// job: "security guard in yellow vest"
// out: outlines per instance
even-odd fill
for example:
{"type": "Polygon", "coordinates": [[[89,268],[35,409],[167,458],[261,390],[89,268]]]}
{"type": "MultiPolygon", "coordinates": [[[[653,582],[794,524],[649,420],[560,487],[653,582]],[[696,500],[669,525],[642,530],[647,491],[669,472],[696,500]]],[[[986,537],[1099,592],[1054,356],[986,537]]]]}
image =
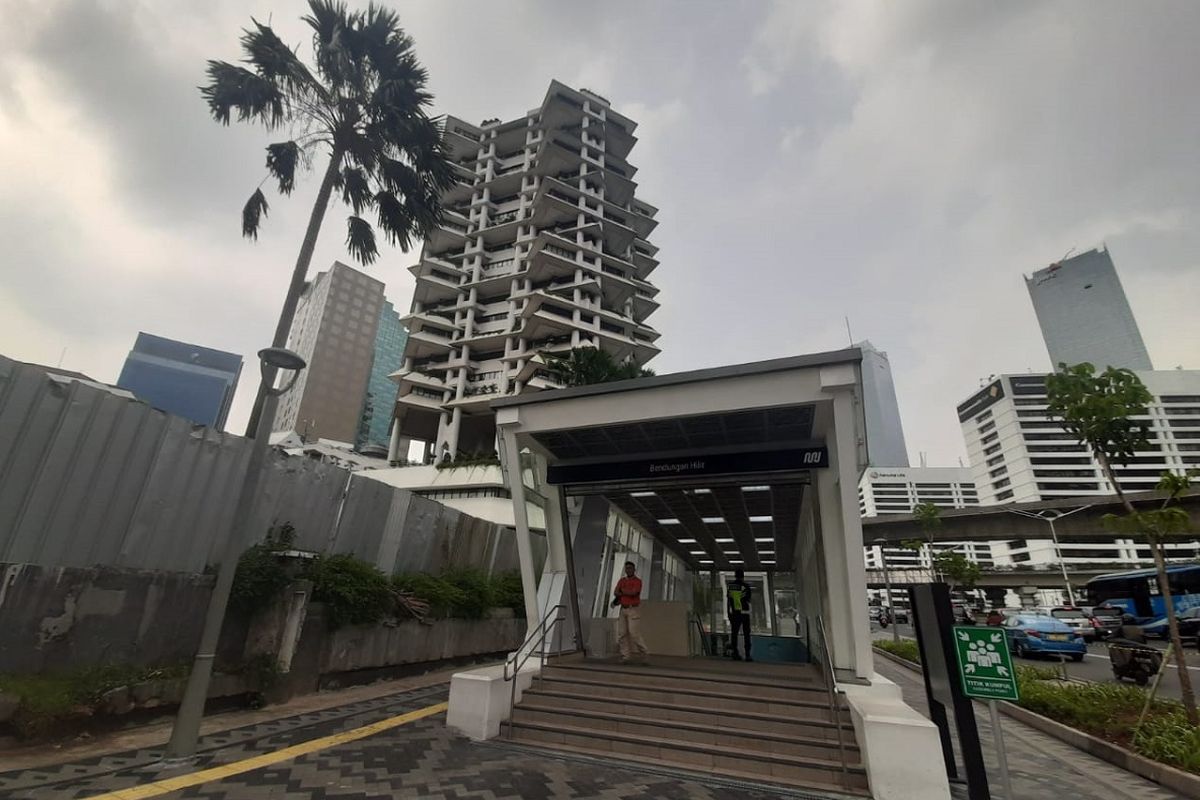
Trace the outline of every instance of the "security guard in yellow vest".
{"type": "Polygon", "coordinates": [[[738,651],[738,636],[740,628],[743,637],[745,656],[745,661],[753,661],[751,654],[751,606],[752,588],[744,579],[744,571],[740,568],[735,571],[735,579],[727,585],[727,607],[731,633],[732,659],[737,660],[743,660],[738,651]]]}

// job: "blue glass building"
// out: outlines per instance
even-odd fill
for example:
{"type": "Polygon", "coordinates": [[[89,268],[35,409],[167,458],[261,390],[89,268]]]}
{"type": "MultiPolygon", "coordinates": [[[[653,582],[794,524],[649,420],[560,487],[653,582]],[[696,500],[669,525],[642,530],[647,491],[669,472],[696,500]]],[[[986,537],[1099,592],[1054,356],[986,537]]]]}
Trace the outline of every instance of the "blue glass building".
{"type": "Polygon", "coordinates": [[[363,408],[363,422],[356,445],[359,450],[367,446],[388,447],[391,421],[393,416],[398,385],[388,376],[401,369],[408,334],[391,302],[385,300],[381,308],[376,333],[372,366],[363,408]]]}
{"type": "Polygon", "coordinates": [[[133,348],[126,359],[117,385],[158,409],[190,420],[195,423],[223,430],[237,385],[243,361],[239,355],[139,332],[133,348]]]}

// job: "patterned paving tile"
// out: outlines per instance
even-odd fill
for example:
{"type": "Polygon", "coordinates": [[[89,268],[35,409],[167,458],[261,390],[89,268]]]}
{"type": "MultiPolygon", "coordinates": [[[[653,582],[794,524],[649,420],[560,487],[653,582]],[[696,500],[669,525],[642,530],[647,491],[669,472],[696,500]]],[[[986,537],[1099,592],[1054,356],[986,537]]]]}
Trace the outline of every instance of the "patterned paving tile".
{"type": "MultiPolygon", "coordinates": [[[[1180,796],[1160,786],[1077,749],[1009,717],[1002,717],[1001,721],[1014,794],[1023,800],[1182,800],[1180,796]]],[[[905,700],[923,713],[928,713],[923,682],[918,674],[880,658],[876,660],[876,670],[901,686],[905,700]]],[[[994,745],[994,736],[987,712],[976,704],[976,717],[986,766],[994,794],[1000,793],[999,766],[994,745]]],[[[954,785],[952,793],[963,800],[967,797],[965,787],[954,785]]]]}
{"type": "MultiPolygon", "coordinates": [[[[439,715],[289,761],[162,796],[210,800],[367,800],[399,798],[437,798],[463,800],[610,798],[614,800],[762,800],[773,797],[819,797],[823,795],[787,794],[750,787],[707,782],[688,776],[648,772],[626,765],[590,759],[574,759],[493,743],[475,744],[450,732],[439,715]]],[[[1177,800],[1172,793],[1006,718],[1004,724],[1015,794],[1025,800],[1177,800]]],[[[222,733],[201,742],[205,749],[196,768],[227,763],[366,724],[446,699],[447,686],[442,685],[222,733]]],[[[179,774],[158,764],[159,751],[149,750],[109,756],[53,769],[0,774],[0,799],[12,800],[77,800],[179,774]]],[[[880,663],[879,670],[899,684],[910,702],[923,709],[923,687],[918,676],[889,663],[880,663]]],[[[979,720],[989,772],[995,776],[997,767],[991,745],[991,733],[986,717],[979,720]]],[[[964,787],[954,787],[955,798],[966,798],[964,787]]]]}

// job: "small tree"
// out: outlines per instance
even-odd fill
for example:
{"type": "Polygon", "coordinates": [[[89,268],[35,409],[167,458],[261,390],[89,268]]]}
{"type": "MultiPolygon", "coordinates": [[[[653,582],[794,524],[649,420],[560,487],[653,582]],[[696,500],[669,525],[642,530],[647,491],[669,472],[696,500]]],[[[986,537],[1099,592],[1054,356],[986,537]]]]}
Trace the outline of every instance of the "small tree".
{"type": "Polygon", "coordinates": [[[966,557],[963,553],[948,550],[940,553],[934,557],[934,563],[939,573],[950,581],[952,589],[964,592],[969,591],[975,587],[981,575],[981,569],[979,565],[966,557]]]}
{"type": "Polygon", "coordinates": [[[652,370],[641,367],[634,361],[619,362],[609,353],[595,347],[577,347],[564,355],[548,354],[544,356],[549,369],[558,375],[566,386],[580,386],[655,375],[652,370]]]}
{"type": "MultiPolygon", "coordinates": [[[[937,531],[941,528],[940,509],[932,503],[922,503],[914,506],[913,513],[922,531],[922,537],[904,540],[899,544],[904,548],[919,553],[927,548],[931,549],[937,531]]],[[[936,579],[935,562],[931,560],[930,574],[932,579],[936,579]]]]}
{"type": "Polygon", "coordinates": [[[1126,496],[1113,469],[1113,463],[1127,464],[1137,451],[1149,448],[1147,423],[1133,418],[1145,415],[1152,396],[1135,373],[1127,369],[1109,367],[1097,376],[1094,366],[1087,362],[1071,366],[1060,364],[1058,373],[1047,377],[1048,414],[1061,420],[1063,427],[1092,451],[1104,475],[1125,508],[1125,514],[1119,517],[1108,515],[1105,523],[1144,537],[1149,542],[1165,607],[1172,646],[1177,659],[1182,698],[1189,722],[1200,727],[1200,720],[1178,627],[1162,543],[1163,539],[1186,528],[1186,513],[1170,504],[1187,486],[1187,477],[1165,474],[1159,488],[1166,486],[1168,500],[1156,511],[1138,512],[1126,496]]]}

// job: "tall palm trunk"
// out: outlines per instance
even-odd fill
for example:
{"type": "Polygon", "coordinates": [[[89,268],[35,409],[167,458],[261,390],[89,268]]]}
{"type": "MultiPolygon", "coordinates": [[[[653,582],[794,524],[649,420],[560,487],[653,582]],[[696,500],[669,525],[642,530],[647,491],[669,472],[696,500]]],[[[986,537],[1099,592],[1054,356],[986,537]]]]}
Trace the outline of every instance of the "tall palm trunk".
{"type": "MultiPolygon", "coordinates": [[[[1200,715],[1197,710],[1196,700],[1190,677],[1177,621],[1162,542],[1155,537],[1147,535],[1155,564],[1157,580],[1160,594],[1164,601],[1171,644],[1176,660],[1181,691],[1181,696],[1189,723],[1194,727],[1200,727],[1200,715]]],[[[1135,509],[1125,495],[1118,482],[1107,457],[1097,450],[1097,456],[1105,475],[1128,513],[1135,514],[1135,509]]]]}
{"type": "MultiPolygon", "coordinates": [[[[343,153],[335,149],[331,154],[329,163],[322,180],[312,211],[272,342],[272,347],[286,347],[299,299],[303,291],[316,243],[338,173],[343,153]]],[[[255,435],[268,389],[274,385],[276,374],[274,369],[268,369],[260,383],[246,430],[246,436],[251,437],[255,435]]]]}

